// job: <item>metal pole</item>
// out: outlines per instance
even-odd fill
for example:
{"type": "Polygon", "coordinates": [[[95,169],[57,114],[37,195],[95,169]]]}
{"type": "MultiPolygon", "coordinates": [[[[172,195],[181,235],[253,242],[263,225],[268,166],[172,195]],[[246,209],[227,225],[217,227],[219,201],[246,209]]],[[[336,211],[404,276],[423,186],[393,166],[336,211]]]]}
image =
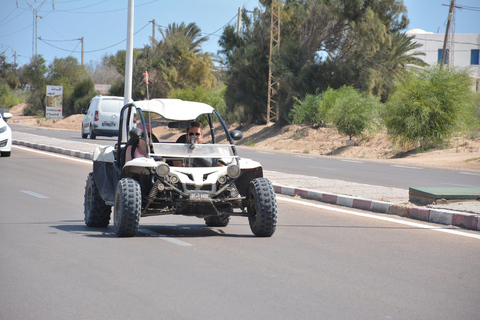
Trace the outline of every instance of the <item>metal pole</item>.
{"type": "Polygon", "coordinates": [[[451,0],[450,5],[449,11],[447,24],[446,29],[443,46],[442,53],[442,55],[440,63],[440,69],[442,69],[444,64],[445,64],[446,54],[446,47],[448,40],[448,36],[451,22],[453,14],[453,9],[455,5],[455,0],[451,0]]]}
{"type": "Polygon", "coordinates": [[[84,64],[84,37],[81,38],[82,47],[81,62],[82,67],[84,64]]]}
{"type": "Polygon", "coordinates": [[[128,0],[128,9],[127,32],[126,59],[125,72],[124,100],[125,105],[130,102],[132,102],[132,84],[133,62],[133,38],[134,16],[134,0],[128,0]]]}
{"type": "Polygon", "coordinates": [[[240,36],[241,30],[241,18],[242,10],[240,6],[238,9],[237,26],[237,35],[240,36]]]}
{"type": "Polygon", "coordinates": [[[152,49],[153,49],[155,41],[155,25],[156,27],[155,19],[153,19],[152,22],[152,49]]]}

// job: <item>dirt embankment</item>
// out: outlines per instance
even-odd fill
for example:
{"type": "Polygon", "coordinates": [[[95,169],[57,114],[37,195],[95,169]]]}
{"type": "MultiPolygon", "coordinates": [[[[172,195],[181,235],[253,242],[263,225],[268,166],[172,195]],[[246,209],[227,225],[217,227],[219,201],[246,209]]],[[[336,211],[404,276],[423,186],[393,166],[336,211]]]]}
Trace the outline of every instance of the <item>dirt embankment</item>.
{"type": "MultiPolygon", "coordinates": [[[[326,155],[330,156],[363,159],[374,159],[402,164],[460,169],[480,172],[480,138],[473,139],[455,138],[451,140],[449,148],[421,153],[413,153],[403,154],[401,150],[394,146],[386,134],[382,133],[355,141],[355,146],[346,146],[346,137],[340,135],[336,130],[329,128],[323,128],[313,129],[309,127],[292,125],[284,127],[274,125],[270,126],[260,125],[252,125],[240,128],[244,135],[243,139],[236,144],[268,151],[275,151],[297,153],[305,155],[326,155]]],[[[80,131],[83,115],[73,115],[63,119],[57,120],[23,116],[24,103],[10,109],[14,117],[8,122],[22,125],[37,126],[80,131]]],[[[154,129],[155,134],[160,137],[171,133],[168,128],[162,129],[154,129]]]]}

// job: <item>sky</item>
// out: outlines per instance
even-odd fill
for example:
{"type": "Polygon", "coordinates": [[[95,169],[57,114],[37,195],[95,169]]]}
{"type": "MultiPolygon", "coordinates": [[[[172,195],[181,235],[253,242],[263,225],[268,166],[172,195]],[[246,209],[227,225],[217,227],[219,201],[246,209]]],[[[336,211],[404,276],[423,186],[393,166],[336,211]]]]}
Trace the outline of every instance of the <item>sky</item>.
{"type": "MultiPolygon", "coordinates": [[[[0,0],[0,53],[4,52],[9,62],[14,63],[14,53],[16,52],[18,66],[29,63],[33,49],[33,23],[34,12],[37,12],[37,38],[37,54],[42,54],[48,66],[55,58],[65,58],[71,55],[81,61],[81,38],[84,37],[85,63],[100,62],[104,54],[114,54],[119,50],[126,50],[128,0],[0,0]]],[[[202,47],[204,51],[216,53],[219,49],[218,42],[224,26],[230,24],[236,26],[238,7],[244,7],[250,11],[259,6],[258,0],[134,0],[134,48],[142,48],[150,42],[149,38],[152,34],[152,20],[155,19],[156,26],[164,28],[172,23],[195,22],[202,31],[202,35],[209,35],[209,41],[202,47]]],[[[404,0],[408,13],[410,24],[406,30],[417,28],[436,33],[445,33],[449,0],[404,0]]],[[[480,0],[457,0],[457,6],[464,8],[456,10],[455,33],[480,33],[480,0]]],[[[156,29],[155,36],[160,40],[160,33],[156,29]]]]}

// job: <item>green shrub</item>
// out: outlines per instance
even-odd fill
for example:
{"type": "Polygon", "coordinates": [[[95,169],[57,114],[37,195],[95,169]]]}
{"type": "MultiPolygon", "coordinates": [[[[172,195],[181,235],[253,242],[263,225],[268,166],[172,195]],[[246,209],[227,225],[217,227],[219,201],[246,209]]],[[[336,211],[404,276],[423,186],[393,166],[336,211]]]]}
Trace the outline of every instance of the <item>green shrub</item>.
{"type": "Polygon", "coordinates": [[[341,134],[348,135],[350,140],[354,136],[361,137],[366,130],[373,128],[376,123],[378,111],[381,105],[378,98],[361,93],[352,87],[344,86],[336,90],[328,89],[324,95],[324,107],[328,114],[327,118],[341,134]]]}
{"type": "Polygon", "coordinates": [[[303,101],[298,99],[299,98],[294,97],[294,104],[292,109],[290,112],[290,116],[293,124],[304,124],[308,125],[312,127],[316,127],[324,125],[325,115],[320,109],[321,99],[321,95],[315,95],[307,94],[303,101]]]}
{"type": "Polygon", "coordinates": [[[404,147],[414,147],[431,148],[442,144],[456,132],[467,132],[479,124],[479,96],[471,90],[472,82],[467,70],[449,68],[441,69],[436,66],[425,69],[409,71],[396,82],[395,90],[388,100],[384,116],[388,132],[394,140],[404,147]]]}

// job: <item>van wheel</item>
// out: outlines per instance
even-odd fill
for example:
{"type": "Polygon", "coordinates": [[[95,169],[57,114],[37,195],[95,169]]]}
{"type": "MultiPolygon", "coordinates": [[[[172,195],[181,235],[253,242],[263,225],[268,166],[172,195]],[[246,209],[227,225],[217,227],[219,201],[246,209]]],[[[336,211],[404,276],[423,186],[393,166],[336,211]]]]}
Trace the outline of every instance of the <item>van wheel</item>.
{"type": "Polygon", "coordinates": [[[96,134],[94,132],[92,127],[90,125],[90,139],[96,139],[96,134]]]}
{"type": "Polygon", "coordinates": [[[81,134],[82,139],[86,139],[88,137],[88,133],[84,133],[83,130],[83,125],[82,123],[81,134]]]}

